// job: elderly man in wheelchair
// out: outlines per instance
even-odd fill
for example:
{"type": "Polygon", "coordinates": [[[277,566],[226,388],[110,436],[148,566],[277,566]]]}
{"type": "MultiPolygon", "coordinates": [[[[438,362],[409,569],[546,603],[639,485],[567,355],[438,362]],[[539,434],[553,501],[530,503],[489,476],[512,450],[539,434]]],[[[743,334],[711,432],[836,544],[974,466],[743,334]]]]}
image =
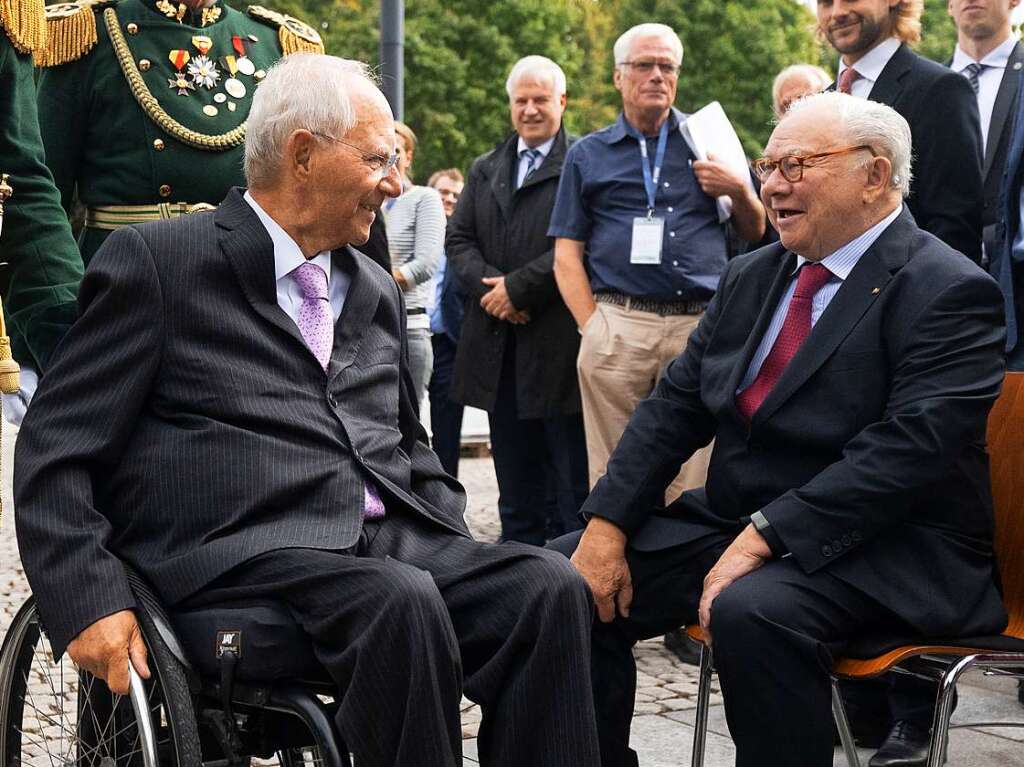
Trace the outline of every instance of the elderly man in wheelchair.
{"type": "Polygon", "coordinates": [[[590,592],[568,561],[554,552],[516,544],[488,545],[473,541],[462,520],[466,494],[429,449],[412,400],[402,295],[390,274],[346,246],[365,242],[376,208],[401,192],[391,110],[361,63],[300,52],[272,68],[256,93],[247,124],[245,167],[248,190],[233,189],[217,210],[116,230],[90,263],[80,292],[80,317],[58,350],[21,429],[14,470],[19,547],[35,597],[11,625],[0,659],[0,755],[4,765],[236,765],[273,757],[283,764],[347,765],[352,754],[358,767],[450,767],[461,763],[460,701],[463,693],[483,707],[478,747],[483,765],[596,765],[599,759],[589,671],[590,592]]]}

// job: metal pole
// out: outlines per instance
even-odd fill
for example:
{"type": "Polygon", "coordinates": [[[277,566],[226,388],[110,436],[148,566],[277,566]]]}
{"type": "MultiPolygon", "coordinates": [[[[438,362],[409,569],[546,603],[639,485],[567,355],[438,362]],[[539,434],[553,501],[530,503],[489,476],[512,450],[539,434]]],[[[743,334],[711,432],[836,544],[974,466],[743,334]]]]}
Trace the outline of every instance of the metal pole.
{"type": "Polygon", "coordinates": [[[390,104],[395,118],[401,121],[404,117],[404,0],[381,0],[380,41],[380,53],[382,90],[390,104]]]}

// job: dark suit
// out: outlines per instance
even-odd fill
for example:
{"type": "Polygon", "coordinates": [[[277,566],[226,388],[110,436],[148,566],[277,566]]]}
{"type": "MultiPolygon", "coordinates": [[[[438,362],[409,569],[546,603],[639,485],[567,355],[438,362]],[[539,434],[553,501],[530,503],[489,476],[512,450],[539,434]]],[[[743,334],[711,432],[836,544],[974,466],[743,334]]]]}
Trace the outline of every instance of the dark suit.
{"type": "Polygon", "coordinates": [[[869,99],[890,106],[903,116],[910,125],[914,155],[911,194],[906,203],[920,227],[936,236],[977,263],[981,261],[982,213],[982,147],[975,94],[964,77],[913,52],[906,44],[902,44],[886,65],[869,94],[869,99]]]}
{"type": "Polygon", "coordinates": [[[503,539],[543,544],[547,537],[580,528],[578,510],[588,492],[587,460],[576,365],[580,339],[575,322],[559,294],[553,275],[554,240],[546,235],[568,143],[564,128],[560,130],[544,162],[516,188],[519,163],[517,133],[474,162],[445,240],[450,269],[458,276],[461,289],[468,297],[456,358],[453,396],[458,402],[488,410],[499,495],[503,539]],[[502,276],[514,307],[528,312],[531,320],[522,326],[494,318],[478,304],[487,289],[480,278],[502,276]],[[547,510],[552,492],[557,500],[553,509],[547,510]]]}
{"type": "Polygon", "coordinates": [[[331,260],[351,278],[326,374],[277,299],[272,239],[236,189],[216,212],[116,231],[93,257],[80,294],[81,314],[46,375],[20,434],[16,467],[18,536],[28,576],[56,652],[96,619],[134,604],[120,561],[141,570],[168,604],[193,603],[205,588],[221,596],[272,597],[286,601],[314,640],[318,658],[342,689],[337,725],[360,762],[370,765],[448,765],[462,748],[457,706],[462,685],[501,721],[488,741],[502,764],[567,763],[537,751],[536,743],[506,739],[507,716],[529,730],[547,726],[522,709],[527,702],[569,728],[568,763],[589,763],[593,716],[569,694],[589,665],[576,644],[585,640],[590,607],[585,585],[563,561],[523,547],[489,547],[471,541],[463,521],[464,491],[443,472],[413,411],[402,298],[392,276],[349,248],[335,251],[331,260]],[[365,482],[376,485],[388,509],[383,521],[363,523],[365,482]]]}
{"type": "Polygon", "coordinates": [[[715,602],[711,624],[730,728],[738,749],[738,766],[830,764],[829,687],[822,663],[836,643],[864,631],[937,636],[982,634],[999,630],[1006,617],[993,581],[992,518],[984,438],[987,414],[1002,380],[1003,327],[996,286],[988,276],[916,225],[905,211],[860,259],[748,426],[737,409],[734,395],[793,273],[796,258],[778,243],[731,261],[703,321],[649,398],[641,403],[582,512],[610,519],[629,535],[635,597],[630,616],[595,631],[595,678],[605,728],[622,734],[626,701],[615,694],[631,675],[630,642],[695,619],[704,573],[754,512],[761,510],[790,558],[775,558],[726,589],[715,602]],[[667,509],[659,510],[661,495],[683,460],[715,438],[706,488],[686,493],[667,509]]]}
{"type": "Polygon", "coordinates": [[[1021,227],[1021,190],[1024,171],[1024,118],[1020,115],[1024,107],[1024,78],[1021,78],[1018,88],[1014,124],[1009,145],[1007,163],[1003,179],[1000,200],[1001,213],[1005,224],[1000,244],[991,257],[990,271],[998,282],[1003,293],[1007,324],[1007,365],[1010,370],[1024,370],[1024,344],[1020,344],[1020,321],[1024,313],[1024,287],[1021,283],[1024,276],[1020,256],[1013,253],[1014,242],[1019,235],[1021,227]]]}

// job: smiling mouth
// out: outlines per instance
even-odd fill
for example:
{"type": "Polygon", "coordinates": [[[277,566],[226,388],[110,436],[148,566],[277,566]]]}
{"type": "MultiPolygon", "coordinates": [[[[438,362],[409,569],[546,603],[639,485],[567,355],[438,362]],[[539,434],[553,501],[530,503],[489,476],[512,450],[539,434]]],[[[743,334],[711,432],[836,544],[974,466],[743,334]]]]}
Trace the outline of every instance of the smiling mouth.
{"type": "Polygon", "coordinates": [[[798,216],[803,215],[804,211],[793,209],[778,209],[775,211],[779,221],[784,221],[798,216]]]}

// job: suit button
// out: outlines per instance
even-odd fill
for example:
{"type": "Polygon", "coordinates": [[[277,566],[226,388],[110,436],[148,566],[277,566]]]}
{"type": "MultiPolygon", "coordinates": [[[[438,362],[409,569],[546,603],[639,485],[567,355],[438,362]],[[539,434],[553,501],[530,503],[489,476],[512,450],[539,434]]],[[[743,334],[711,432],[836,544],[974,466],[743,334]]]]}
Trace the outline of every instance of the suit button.
{"type": "Polygon", "coordinates": [[[161,197],[165,198],[170,197],[172,193],[172,189],[170,185],[165,184],[160,186],[158,192],[161,197]]]}
{"type": "Polygon", "coordinates": [[[821,551],[824,557],[830,557],[833,555],[833,551],[832,547],[826,544],[822,546],[821,551]]]}
{"type": "Polygon", "coordinates": [[[843,547],[842,542],[838,539],[832,541],[832,546],[833,550],[837,553],[841,551],[843,547]]]}
{"type": "Polygon", "coordinates": [[[850,547],[852,544],[852,537],[848,534],[844,534],[841,539],[844,547],[850,547]]]}

